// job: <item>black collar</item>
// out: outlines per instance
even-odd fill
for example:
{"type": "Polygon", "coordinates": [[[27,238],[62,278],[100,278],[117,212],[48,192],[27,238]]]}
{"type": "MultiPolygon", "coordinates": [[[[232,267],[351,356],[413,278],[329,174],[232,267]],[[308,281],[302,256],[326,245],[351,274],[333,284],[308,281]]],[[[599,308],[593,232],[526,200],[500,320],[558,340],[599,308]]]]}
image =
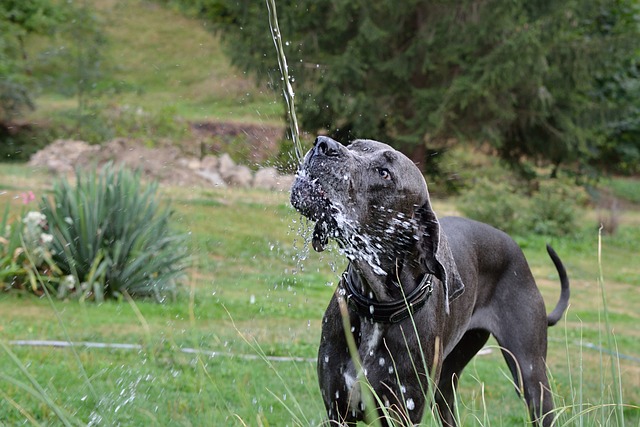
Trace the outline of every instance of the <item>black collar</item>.
{"type": "Polygon", "coordinates": [[[381,302],[367,297],[357,290],[353,283],[351,276],[348,272],[344,272],[342,280],[346,293],[346,297],[349,305],[357,311],[360,316],[369,319],[373,322],[380,323],[397,323],[411,316],[421,308],[427,301],[433,290],[431,274],[425,274],[418,286],[409,294],[404,298],[388,302],[381,302]]]}

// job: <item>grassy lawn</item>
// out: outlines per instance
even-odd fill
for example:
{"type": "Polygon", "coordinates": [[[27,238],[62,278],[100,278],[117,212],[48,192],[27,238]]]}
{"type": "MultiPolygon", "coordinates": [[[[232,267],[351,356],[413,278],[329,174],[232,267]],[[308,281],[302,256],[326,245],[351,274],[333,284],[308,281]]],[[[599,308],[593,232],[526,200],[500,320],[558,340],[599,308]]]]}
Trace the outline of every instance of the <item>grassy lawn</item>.
{"type": "MultiPolygon", "coordinates": [[[[165,303],[110,301],[100,304],[53,300],[16,293],[0,293],[0,425],[124,425],[201,426],[223,425],[318,426],[325,414],[317,384],[315,359],[322,315],[346,262],[333,249],[319,255],[308,248],[309,226],[290,208],[287,194],[260,191],[165,187],[161,190],[175,210],[175,226],[188,234],[193,263],[178,300],[165,303]],[[130,344],[130,349],[73,347],[61,348],[14,345],[13,340],[50,340],[130,344]]],[[[580,237],[550,240],[565,263],[572,282],[571,305],[562,323],[550,329],[548,363],[558,406],[563,413],[558,425],[623,425],[615,414],[615,403],[624,403],[625,425],[640,426],[640,268],[640,214],[637,210],[622,213],[618,234],[602,237],[602,272],[606,301],[599,281],[597,211],[585,210],[580,237]]],[[[122,91],[97,100],[107,108],[176,115],[189,120],[218,120],[282,125],[282,107],[276,95],[231,66],[222,53],[219,41],[198,21],[188,19],[145,0],[89,0],[101,13],[110,42],[107,54],[117,66],[110,78],[119,82],[122,91]]],[[[488,353],[474,358],[460,381],[460,424],[491,426],[529,425],[524,405],[514,392],[509,373],[494,341],[488,353]]],[[[14,218],[36,204],[24,205],[20,194],[31,190],[39,197],[51,188],[51,176],[21,164],[0,164],[0,210],[9,203],[14,218]]],[[[527,236],[519,239],[550,310],[559,296],[559,285],[554,267],[543,248],[548,239],[527,236]]],[[[75,100],[44,89],[29,120],[36,122],[62,116],[75,109],[75,100]]],[[[608,184],[615,194],[636,205],[640,199],[637,180],[613,180],[608,184]]],[[[455,200],[434,200],[435,210],[442,215],[456,212],[455,200]]],[[[426,416],[424,425],[432,425],[432,417],[426,416]]]]}
{"type": "MultiPolygon", "coordinates": [[[[15,293],[0,293],[0,384],[0,420],[8,425],[25,424],[57,425],[61,416],[72,425],[320,425],[324,411],[317,385],[314,358],[316,352],[322,314],[345,263],[335,250],[320,254],[310,251],[304,236],[309,236],[309,226],[289,207],[287,194],[256,191],[166,187],[161,190],[175,209],[175,226],[189,233],[193,262],[183,292],[176,301],[166,303],[111,301],[101,304],[51,300],[15,293]],[[135,344],[135,349],[26,347],[9,344],[14,340],[58,340],[135,344]],[[302,358],[294,360],[270,358],[274,356],[302,358]]],[[[597,258],[598,248],[594,212],[586,212],[583,237],[551,240],[566,265],[572,281],[571,305],[565,320],[549,331],[549,366],[558,406],[565,408],[561,425],[615,425],[614,408],[601,406],[618,402],[617,392],[621,389],[626,426],[640,423],[640,336],[637,325],[640,320],[640,276],[634,258],[640,251],[640,229],[636,212],[631,212],[616,237],[603,236],[602,253],[608,320],[604,315],[597,258]],[[606,321],[612,334],[609,342],[606,321]],[[617,350],[621,357],[610,356],[617,350]]],[[[493,346],[490,353],[475,358],[463,375],[459,397],[461,425],[527,425],[526,410],[515,393],[499,350],[493,346]]],[[[21,165],[0,165],[0,205],[10,204],[15,215],[25,208],[19,194],[31,190],[39,196],[50,187],[50,177],[21,165]]],[[[554,267],[544,251],[545,238],[520,239],[548,306],[552,308],[560,292],[554,267]]],[[[455,200],[434,202],[437,212],[455,212],[455,200]]],[[[427,415],[425,425],[433,424],[427,415]]]]}

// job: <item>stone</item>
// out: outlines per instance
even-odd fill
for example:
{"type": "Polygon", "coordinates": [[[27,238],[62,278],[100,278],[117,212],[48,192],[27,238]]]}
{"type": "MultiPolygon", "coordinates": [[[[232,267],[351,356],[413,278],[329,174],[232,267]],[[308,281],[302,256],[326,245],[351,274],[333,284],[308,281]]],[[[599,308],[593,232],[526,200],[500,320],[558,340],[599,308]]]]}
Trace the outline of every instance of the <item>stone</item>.
{"type": "Polygon", "coordinates": [[[247,188],[251,187],[253,179],[253,174],[250,168],[246,166],[242,165],[236,165],[236,166],[223,175],[221,170],[220,174],[226,183],[231,186],[239,187],[243,188],[247,188]]]}
{"type": "Polygon", "coordinates": [[[277,188],[279,175],[278,171],[272,167],[266,167],[258,170],[255,174],[253,184],[254,188],[273,190],[277,188]]]}
{"type": "Polygon", "coordinates": [[[217,171],[209,170],[197,170],[195,173],[205,179],[206,181],[216,187],[222,188],[226,188],[227,186],[226,182],[225,182],[217,171]]]}
{"type": "Polygon", "coordinates": [[[223,179],[228,180],[228,176],[231,174],[235,167],[235,163],[232,159],[229,154],[225,153],[220,156],[218,163],[218,170],[223,179]]]}
{"type": "Polygon", "coordinates": [[[200,162],[200,169],[202,169],[206,171],[217,171],[220,163],[219,158],[213,155],[206,155],[200,162]]]}

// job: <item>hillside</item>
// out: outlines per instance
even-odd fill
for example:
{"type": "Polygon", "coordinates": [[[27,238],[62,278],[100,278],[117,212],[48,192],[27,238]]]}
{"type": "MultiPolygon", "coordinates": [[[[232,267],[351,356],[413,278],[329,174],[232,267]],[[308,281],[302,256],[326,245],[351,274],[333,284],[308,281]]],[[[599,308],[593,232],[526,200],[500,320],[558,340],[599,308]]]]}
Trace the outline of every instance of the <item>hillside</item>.
{"type": "MultiPolygon", "coordinates": [[[[269,129],[282,127],[282,107],[277,95],[264,86],[259,87],[251,77],[232,67],[222,50],[219,38],[206,28],[205,24],[150,1],[140,0],[89,0],[88,5],[96,14],[106,36],[104,55],[108,66],[102,84],[117,88],[105,94],[94,95],[90,102],[112,115],[143,115],[178,118],[189,123],[233,122],[264,126],[269,129]]],[[[36,101],[37,109],[26,117],[27,121],[35,122],[69,116],[77,107],[76,98],[59,94],[60,90],[54,86],[45,86],[36,101]]],[[[44,56],[38,51],[46,41],[36,40],[32,45],[33,57],[44,56]]],[[[41,73],[46,75],[46,68],[41,73]]]]}

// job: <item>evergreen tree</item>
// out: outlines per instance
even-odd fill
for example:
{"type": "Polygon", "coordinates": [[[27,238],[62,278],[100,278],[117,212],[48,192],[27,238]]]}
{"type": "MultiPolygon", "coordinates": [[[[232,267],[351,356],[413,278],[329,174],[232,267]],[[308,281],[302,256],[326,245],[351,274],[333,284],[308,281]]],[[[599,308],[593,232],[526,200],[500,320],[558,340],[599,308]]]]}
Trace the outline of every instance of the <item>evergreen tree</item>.
{"type": "MultiPolygon", "coordinates": [[[[463,0],[442,1],[430,0],[382,1],[350,0],[286,0],[278,2],[279,23],[286,44],[302,127],[313,134],[320,128],[343,141],[357,137],[369,137],[390,141],[424,166],[428,151],[445,149],[452,140],[489,144],[504,158],[516,166],[526,159],[560,166],[564,164],[583,166],[595,162],[607,144],[612,144],[611,124],[620,123],[629,111],[629,98],[602,96],[598,83],[611,78],[636,58],[639,27],[638,5],[631,0],[578,0],[558,2],[541,1],[463,0]]],[[[249,0],[201,0],[188,3],[193,11],[215,23],[222,34],[233,62],[278,86],[280,79],[264,3],[249,0]]]]}

